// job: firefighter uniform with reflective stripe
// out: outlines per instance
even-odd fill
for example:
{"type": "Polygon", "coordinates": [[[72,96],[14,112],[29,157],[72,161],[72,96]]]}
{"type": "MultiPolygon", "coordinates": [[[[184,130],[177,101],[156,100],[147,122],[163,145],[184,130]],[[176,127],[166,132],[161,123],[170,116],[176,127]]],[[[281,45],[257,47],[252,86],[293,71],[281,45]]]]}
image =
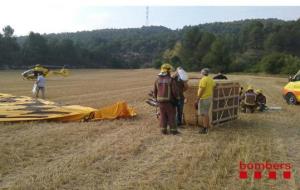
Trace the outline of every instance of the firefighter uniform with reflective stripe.
{"type": "Polygon", "coordinates": [[[179,99],[179,94],[178,89],[176,83],[172,77],[171,77],[169,72],[161,72],[158,76],[157,80],[155,81],[154,90],[154,96],[159,104],[160,112],[160,127],[162,128],[162,132],[165,133],[167,132],[167,126],[169,125],[171,133],[173,132],[177,132],[177,126],[175,122],[176,121],[175,116],[176,118],[176,106],[177,102],[179,99]]]}
{"type": "Polygon", "coordinates": [[[256,97],[256,103],[258,107],[259,112],[260,111],[264,111],[266,108],[266,98],[262,92],[263,91],[259,89],[259,90],[256,91],[257,96],[256,97]]]}
{"type": "Polygon", "coordinates": [[[256,104],[256,95],[253,91],[251,92],[246,92],[244,96],[244,104],[247,106],[255,106],[256,104]]]}
{"type": "Polygon", "coordinates": [[[255,94],[253,89],[252,87],[248,87],[247,91],[245,93],[242,97],[242,100],[241,104],[243,113],[244,111],[245,113],[247,108],[251,110],[251,112],[255,112],[254,111],[256,108],[256,94],[255,94]]]}

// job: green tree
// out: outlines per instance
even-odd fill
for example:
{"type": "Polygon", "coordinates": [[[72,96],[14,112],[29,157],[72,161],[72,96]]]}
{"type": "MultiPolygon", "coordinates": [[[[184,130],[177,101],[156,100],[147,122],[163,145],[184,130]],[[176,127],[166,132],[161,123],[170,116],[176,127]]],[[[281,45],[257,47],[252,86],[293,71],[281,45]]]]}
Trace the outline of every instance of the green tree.
{"type": "Polygon", "coordinates": [[[10,26],[9,25],[3,28],[4,37],[8,38],[12,38],[14,31],[14,29],[10,26]]]}
{"type": "Polygon", "coordinates": [[[15,37],[13,36],[14,30],[12,27],[8,26],[7,26],[5,27],[4,27],[2,31],[3,31],[4,35],[0,34],[0,68],[13,68],[20,67],[20,47],[15,37]]]}
{"type": "Polygon", "coordinates": [[[280,72],[283,74],[287,74],[292,75],[297,72],[300,68],[300,58],[295,56],[290,55],[286,55],[285,58],[285,63],[284,68],[283,66],[280,72]]]}
{"type": "Polygon", "coordinates": [[[264,26],[261,22],[257,21],[250,25],[250,29],[248,39],[248,48],[258,49],[262,49],[263,48],[264,38],[264,26]]]}
{"type": "Polygon", "coordinates": [[[31,66],[29,65],[42,64],[48,64],[48,48],[47,41],[43,36],[38,33],[30,32],[29,36],[28,37],[23,46],[23,60],[26,65],[31,66]]]}
{"type": "Polygon", "coordinates": [[[212,43],[209,53],[204,56],[202,60],[203,63],[205,67],[209,67],[212,68],[213,71],[217,71],[217,72],[221,70],[228,71],[228,67],[230,63],[229,55],[226,47],[223,40],[219,38],[212,43]]]}
{"type": "Polygon", "coordinates": [[[274,53],[267,55],[259,62],[259,64],[261,67],[261,71],[273,74],[277,74],[281,73],[282,68],[287,64],[286,62],[286,58],[285,54],[281,53],[274,52],[274,53]]]}

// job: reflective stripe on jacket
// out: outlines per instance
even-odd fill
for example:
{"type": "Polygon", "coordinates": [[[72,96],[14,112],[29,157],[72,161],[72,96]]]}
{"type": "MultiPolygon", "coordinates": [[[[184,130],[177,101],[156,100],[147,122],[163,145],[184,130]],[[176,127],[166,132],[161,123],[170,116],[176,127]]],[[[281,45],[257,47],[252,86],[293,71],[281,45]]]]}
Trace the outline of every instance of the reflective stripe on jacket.
{"type": "Polygon", "coordinates": [[[156,81],[155,80],[154,91],[154,97],[156,98],[158,102],[173,102],[179,99],[179,94],[177,86],[175,81],[171,77],[170,75],[159,75],[156,81]]]}
{"type": "Polygon", "coordinates": [[[249,105],[252,106],[256,105],[256,94],[255,93],[247,92],[245,94],[245,102],[244,100],[245,105],[249,105]]]}

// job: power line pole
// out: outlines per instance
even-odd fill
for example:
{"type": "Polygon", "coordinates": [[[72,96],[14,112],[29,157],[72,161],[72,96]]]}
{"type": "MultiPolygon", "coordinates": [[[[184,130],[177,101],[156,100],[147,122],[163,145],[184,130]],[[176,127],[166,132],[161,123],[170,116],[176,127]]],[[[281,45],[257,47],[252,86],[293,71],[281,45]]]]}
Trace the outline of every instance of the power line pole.
{"type": "Polygon", "coordinates": [[[149,26],[149,6],[146,6],[146,21],[145,26],[149,26]]]}

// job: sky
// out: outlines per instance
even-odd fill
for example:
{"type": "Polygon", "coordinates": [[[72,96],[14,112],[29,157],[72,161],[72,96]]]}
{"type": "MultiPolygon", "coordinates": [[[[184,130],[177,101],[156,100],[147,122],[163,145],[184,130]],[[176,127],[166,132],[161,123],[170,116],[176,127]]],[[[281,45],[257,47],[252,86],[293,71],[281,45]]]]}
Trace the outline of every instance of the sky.
{"type": "MultiPolygon", "coordinates": [[[[54,4],[40,3],[28,1],[18,6],[14,3],[6,4],[2,2],[10,2],[0,0],[0,28],[9,25],[13,27],[17,36],[24,35],[28,35],[30,31],[42,33],[50,33],[71,32],[109,28],[131,28],[142,27],[146,22],[146,6],[100,6],[97,4],[86,4],[58,3],[54,4]]],[[[276,18],[286,20],[295,20],[300,18],[300,6],[262,6],[258,7],[248,6],[154,6],[149,6],[149,25],[159,25],[174,29],[181,28],[186,25],[195,25],[205,23],[231,21],[244,19],[261,18],[276,18]]],[[[38,1],[42,3],[47,1],[38,1]]]]}

